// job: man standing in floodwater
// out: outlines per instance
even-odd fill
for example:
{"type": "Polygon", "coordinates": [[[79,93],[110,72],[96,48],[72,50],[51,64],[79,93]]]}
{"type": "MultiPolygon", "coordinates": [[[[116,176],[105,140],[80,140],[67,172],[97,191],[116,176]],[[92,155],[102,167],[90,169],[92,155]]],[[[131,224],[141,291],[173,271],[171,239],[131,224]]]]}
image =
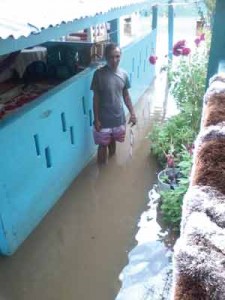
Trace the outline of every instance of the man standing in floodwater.
{"type": "Polygon", "coordinates": [[[115,44],[111,43],[106,46],[105,51],[106,65],[96,70],[92,79],[91,88],[94,94],[93,99],[94,123],[94,130],[93,132],[95,144],[99,145],[98,148],[98,163],[103,164],[107,162],[107,153],[109,150],[109,156],[114,155],[116,150],[116,142],[124,142],[126,129],[126,123],[125,114],[123,106],[123,102],[124,102],[130,114],[129,122],[132,126],[136,124],[136,117],[128,90],[130,88],[130,84],[127,73],[122,69],[119,66],[121,55],[121,49],[115,44]]]}

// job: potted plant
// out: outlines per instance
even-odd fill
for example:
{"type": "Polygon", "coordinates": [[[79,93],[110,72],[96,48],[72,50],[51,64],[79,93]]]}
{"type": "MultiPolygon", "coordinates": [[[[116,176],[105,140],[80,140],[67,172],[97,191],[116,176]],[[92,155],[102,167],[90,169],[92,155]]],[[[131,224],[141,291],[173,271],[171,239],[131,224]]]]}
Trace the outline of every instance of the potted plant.
{"type": "Polygon", "coordinates": [[[158,186],[160,191],[165,191],[170,189],[174,189],[178,186],[180,174],[180,170],[175,164],[175,158],[174,149],[171,145],[170,150],[167,154],[164,150],[165,160],[166,158],[166,168],[159,172],[158,177],[158,186]]]}
{"type": "Polygon", "coordinates": [[[165,191],[170,189],[174,189],[178,187],[179,183],[180,173],[180,169],[178,168],[166,168],[158,173],[158,185],[159,191],[165,191]]]}
{"type": "Polygon", "coordinates": [[[179,225],[181,217],[181,209],[182,205],[183,197],[187,190],[189,185],[189,178],[191,170],[192,165],[193,151],[193,145],[183,146],[183,150],[180,154],[179,163],[176,165],[179,169],[179,174],[178,183],[175,189],[161,190],[160,193],[162,201],[160,207],[163,217],[164,221],[176,230],[179,231],[179,225]]]}

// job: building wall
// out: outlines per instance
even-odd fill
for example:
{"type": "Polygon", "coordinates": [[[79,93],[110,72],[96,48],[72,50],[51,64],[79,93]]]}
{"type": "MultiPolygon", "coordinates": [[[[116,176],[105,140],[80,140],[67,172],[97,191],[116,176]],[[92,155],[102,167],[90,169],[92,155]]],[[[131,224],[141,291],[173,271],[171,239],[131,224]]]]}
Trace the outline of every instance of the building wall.
{"type": "MultiPolygon", "coordinates": [[[[89,68],[76,76],[71,78],[42,96],[35,101],[27,105],[18,112],[2,121],[0,127],[0,163],[2,172],[0,172],[0,253],[6,255],[12,254],[37,225],[63,193],[78,174],[87,164],[96,152],[96,147],[93,142],[92,133],[93,114],[92,109],[92,93],[89,88],[95,68],[89,68]]],[[[127,70],[132,84],[131,93],[133,101],[137,102],[138,98],[154,78],[154,67],[147,61],[151,53],[151,48],[155,48],[156,36],[156,29],[151,34],[131,45],[124,48],[121,66],[127,70]]]]}

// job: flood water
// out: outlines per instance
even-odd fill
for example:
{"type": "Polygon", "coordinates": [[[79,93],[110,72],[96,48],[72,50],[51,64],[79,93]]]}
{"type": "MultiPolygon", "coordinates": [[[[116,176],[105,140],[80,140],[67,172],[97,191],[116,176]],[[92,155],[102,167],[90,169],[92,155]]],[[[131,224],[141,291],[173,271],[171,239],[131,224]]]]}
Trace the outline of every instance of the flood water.
{"type": "MultiPolygon", "coordinates": [[[[166,248],[162,248],[162,243],[152,240],[152,244],[140,243],[139,239],[142,232],[137,230],[140,216],[146,209],[149,200],[148,193],[156,182],[156,175],[158,168],[155,160],[150,154],[149,147],[149,140],[145,137],[155,122],[162,119],[173,109],[173,105],[166,106],[165,88],[166,86],[165,73],[160,73],[155,81],[146,92],[136,107],[139,123],[131,130],[128,125],[126,142],[118,146],[116,156],[110,159],[106,166],[99,168],[95,157],[76,179],[60,200],[13,256],[9,257],[0,257],[0,300],[113,300],[117,297],[124,300],[132,300],[122,295],[125,290],[121,289],[130,280],[128,275],[137,274],[137,269],[129,269],[129,262],[151,262],[157,253],[161,253],[158,268],[153,268],[147,263],[142,270],[147,271],[145,279],[155,274],[167,265],[169,256],[166,248]],[[143,255],[149,253],[148,257],[143,255]]],[[[153,226],[147,230],[155,230],[153,226]]]]}
{"type": "Polygon", "coordinates": [[[172,287],[172,248],[173,246],[171,237],[167,229],[163,229],[158,222],[159,218],[157,214],[160,202],[160,196],[157,190],[157,185],[154,185],[152,189],[149,192],[149,198],[148,209],[142,213],[140,220],[138,224],[139,229],[136,235],[137,245],[128,253],[129,262],[122,271],[120,275],[122,286],[115,300],[130,300],[128,299],[137,300],[164,300],[171,299],[172,287]]]}
{"type": "Polygon", "coordinates": [[[73,183],[60,200],[37,228],[12,257],[0,257],[0,300],[7,300],[91,300],[108,300],[115,299],[121,286],[119,274],[128,261],[128,253],[136,244],[135,238],[138,218],[145,209],[148,202],[148,190],[156,181],[157,164],[149,153],[149,141],[145,138],[155,120],[162,118],[165,98],[165,93],[162,87],[165,83],[165,75],[161,75],[146,92],[136,108],[139,120],[138,125],[133,128],[133,133],[127,126],[127,138],[125,143],[118,145],[116,157],[111,158],[106,166],[99,168],[95,157],[73,183]]]}

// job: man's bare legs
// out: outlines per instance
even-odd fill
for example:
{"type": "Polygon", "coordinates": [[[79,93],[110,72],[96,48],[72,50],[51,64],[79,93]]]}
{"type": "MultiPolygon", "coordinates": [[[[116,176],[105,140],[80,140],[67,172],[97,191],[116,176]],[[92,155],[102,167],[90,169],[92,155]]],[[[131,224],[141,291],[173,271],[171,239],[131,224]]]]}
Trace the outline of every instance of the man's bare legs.
{"type": "Polygon", "coordinates": [[[114,138],[108,146],[109,153],[109,157],[113,156],[115,154],[116,150],[116,140],[115,142],[114,138]]]}
{"type": "Polygon", "coordinates": [[[98,152],[97,157],[99,165],[100,164],[105,164],[107,161],[107,146],[101,145],[99,145],[98,148],[98,152]]]}
{"type": "Polygon", "coordinates": [[[113,156],[115,154],[116,150],[116,141],[114,140],[112,140],[108,146],[100,145],[98,147],[98,152],[97,157],[99,165],[100,164],[106,164],[107,160],[107,154],[109,154],[109,157],[113,156]]]}

